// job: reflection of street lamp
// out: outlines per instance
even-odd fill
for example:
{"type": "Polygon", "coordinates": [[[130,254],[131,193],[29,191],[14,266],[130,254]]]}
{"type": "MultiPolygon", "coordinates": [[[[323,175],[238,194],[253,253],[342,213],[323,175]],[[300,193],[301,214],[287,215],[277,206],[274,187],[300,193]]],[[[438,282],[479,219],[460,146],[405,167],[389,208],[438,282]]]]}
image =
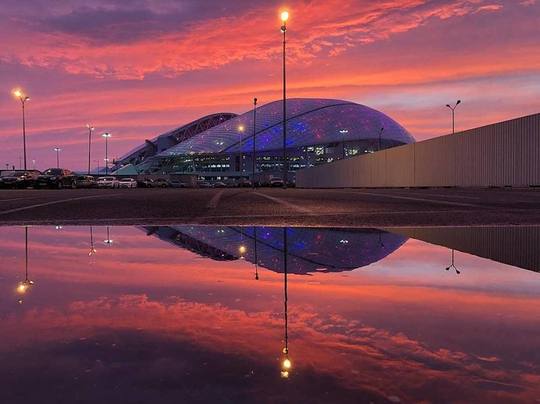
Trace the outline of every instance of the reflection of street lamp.
{"type": "Polygon", "coordinates": [[[257,244],[257,227],[255,226],[253,227],[254,235],[254,253],[255,273],[255,280],[259,280],[258,267],[258,263],[257,244]]]}
{"type": "Polygon", "coordinates": [[[240,245],[238,249],[240,256],[241,259],[243,259],[245,254],[247,251],[247,247],[244,245],[240,245]]]}
{"type": "Polygon", "coordinates": [[[87,123],[86,126],[88,130],[88,175],[90,174],[91,170],[91,143],[92,133],[94,130],[95,129],[91,124],[87,123]]]}
{"type": "Polygon", "coordinates": [[[292,363],[289,357],[288,340],[288,287],[287,283],[288,267],[288,249],[287,232],[287,228],[283,228],[283,243],[284,247],[283,249],[284,253],[283,257],[284,269],[284,347],[282,350],[283,358],[281,364],[281,378],[288,378],[292,367],[292,363]]]}
{"type": "Polygon", "coordinates": [[[102,134],[103,135],[101,136],[105,138],[105,163],[106,173],[104,174],[108,175],[109,160],[108,157],[108,139],[112,136],[110,133],[107,132],[102,134]]]}
{"type": "Polygon", "coordinates": [[[104,244],[108,246],[111,246],[113,244],[113,240],[110,237],[110,228],[108,225],[106,228],[107,237],[104,241],[104,244]]]}
{"type": "Polygon", "coordinates": [[[17,293],[21,295],[18,301],[21,305],[23,302],[22,294],[23,296],[30,288],[30,287],[34,285],[33,281],[29,279],[28,272],[28,228],[29,227],[25,226],[25,279],[18,284],[16,289],[17,293]]]}
{"type": "Polygon", "coordinates": [[[381,149],[381,140],[384,129],[384,127],[381,127],[381,128],[378,134],[378,151],[382,150],[381,149]]]}
{"type": "Polygon", "coordinates": [[[287,186],[287,179],[288,169],[286,147],[286,23],[289,17],[288,11],[282,11],[280,16],[282,22],[281,31],[283,34],[283,53],[282,57],[283,71],[283,121],[283,162],[283,187],[286,188],[287,186]]]}
{"type": "Polygon", "coordinates": [[[59,162],[59,153],[61,150],[61,148],[57,147],[56,147],[53,149],[56,153],[56,162],[57,164],[56,165],[58,169],[60,167],[59,162]]]}
{"type": "Polygon", "coordinates": [[[27,168],[26,145],[26,139],[25,116],[25,103],[30,100],[30,97],[26,95],[20,89],[16,89],[11,93],[17,98],[21,101],[22,111],[22,125],[23,145],[24,165],[24,169],[26,172],[27,168]]]}
{"type": "Polygon", "coordinates": [[[97,253],[97,250],[95,249],[93,235],[93,228],[94,227],[90,226],[90,250],[88,254],[90,256],[91,256],[97,253]]]}
{"type": "Polygon", "coordinates": [[[451,110],[452,116],[452,134],[456,133],[455,132],[455,123],[454,125],[455,119],[455,110],[460,103],[461,103],[461,100],[458,100],[454,106],[452,106],[448,104],[446,104],[446,108],[447,107],[451,110]]]}
{"type": "Polygon", "coordinates": [[[456,267],[454,264],[455,260],[455,251],[453,248],[451,251],[451,263],[448,267],[444,268],[448,271],[452,267],[459,276],[460,272],[456,267]]]}

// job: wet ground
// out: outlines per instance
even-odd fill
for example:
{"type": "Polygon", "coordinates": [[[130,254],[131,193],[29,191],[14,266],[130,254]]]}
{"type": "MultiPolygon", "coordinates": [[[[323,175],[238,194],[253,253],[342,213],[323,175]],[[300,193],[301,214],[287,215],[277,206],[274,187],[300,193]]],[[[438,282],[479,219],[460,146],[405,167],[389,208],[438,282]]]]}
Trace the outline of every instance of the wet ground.
{"type": "MultiPolygon", "coordinates": [[[[540,396],[540,226],[341,228],[238,226],[176,224],[128,226],[56,226],[5,226],[0,229],[0,318],[0,403],[41,403],[318,402],[322,403],[403,402],[536,402],[540,396]]],[[[312,197],[269,191],[258,197],[241,190],[242,198],[258,199],[291,217],[296,205],[312,210],[337,209],[332,203],[341,192],[322,193],[318,204],[312,197]]],[[[182,212],[182,190],[110,195],[111,212],[125,213],[139,209],[128,204],[118,207],[115,201],[142,196],[165,205],[178,198],[171,210],[182,212]]],[[[219,207],[235,212],[235,190],[222,193],[199,192],[191,211],[205,217],[219,207]]],[[[462,194],[428,196],[419,192],[414,196],[444,201],[444,211],[465,208],[446,204],[448,200],[496,209],[497,204],[504,204],[504,190],[489,198],[468,199],[462,194]]],[[[47,209],[58,209],[70,217],[70,203],[63,202],[3,214],[4,219],[21,220],[23,212],[46,216],[47,209]]],[[[388,210],[394,202],[412,210],[417,202],[401,199],[398,191],[381,199],[388,210]]],[[[534,211],[531,193],[515,194],[514,208],[534,211]]],[[[24,200],[19,207],[44,204],[46,199],[24,200]]],[[[50,197],[52,201],[83,194],[63,192],[50,197]]],[[[361,195],[357,203],[363,210],[371,199],[361,195]]],[[[429,211],[438,210],[440,203],[430,202],[429,211]]],[[[5,198],[1,210],[13,209],[5,198]]],[[[90,205],[103,206],[99,195],[90,205]]],[[[250,210],[264,209],[259,201],[250,210]]],[[[93,211],[85,205],[80,212],[93,211]]]]}

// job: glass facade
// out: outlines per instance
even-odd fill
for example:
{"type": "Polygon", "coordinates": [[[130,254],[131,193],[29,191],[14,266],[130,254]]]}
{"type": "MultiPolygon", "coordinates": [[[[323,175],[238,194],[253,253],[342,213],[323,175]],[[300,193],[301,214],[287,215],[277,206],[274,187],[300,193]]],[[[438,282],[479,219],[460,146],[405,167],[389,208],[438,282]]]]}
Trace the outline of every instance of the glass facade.
{"type": "MultiPolygon", "coordinates": [[[[366,106],[346,101],[326,99],[307,99],[299,98],[287,100],[287,127],[286,148],[287,160],[290,171],[295,171],[301,168],[327,163],[336,160],[414,142],[414,138],[403,127],[386,115],[366,106]]],[[[257,108],[256,128],[253,124],[253,110],[227,120],[180,142],[158,153],[151,159],[138,167],[139,171],[151,173],[160,172],[196,172],[200,173],[221,172],[252,173],[253,148],[255,144],[256,171],[275,171],[283,169],[283,142],[282,101],[276,101],[257,108]]]]}

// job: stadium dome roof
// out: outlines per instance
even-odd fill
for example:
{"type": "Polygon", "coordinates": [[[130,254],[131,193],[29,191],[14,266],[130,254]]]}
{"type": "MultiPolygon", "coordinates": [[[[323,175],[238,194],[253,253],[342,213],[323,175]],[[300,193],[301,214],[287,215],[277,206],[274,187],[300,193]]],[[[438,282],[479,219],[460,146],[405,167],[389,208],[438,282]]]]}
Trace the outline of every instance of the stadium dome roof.
{"type": "MultiPolygon", "coordinates": [[[[391,140],[399,144],[414,143],[414,139],[405,128],[383,113],[369,107],[352,102],[330,99],[295,98],[287,100],[287,147],[291,148],[336,142],[367,139],[377,139],[383,127],[382,139],[391,140]]],[[[253,150],[253,111],[249,111],[200,133],[160,153],[159,156],[168,156],[198,153],[228,153],[249,152],[253,150]]],[[[279,150],[282,146],[282,101],[275,101],[257,108],[256,149],[260,151],[279,150]]]]}

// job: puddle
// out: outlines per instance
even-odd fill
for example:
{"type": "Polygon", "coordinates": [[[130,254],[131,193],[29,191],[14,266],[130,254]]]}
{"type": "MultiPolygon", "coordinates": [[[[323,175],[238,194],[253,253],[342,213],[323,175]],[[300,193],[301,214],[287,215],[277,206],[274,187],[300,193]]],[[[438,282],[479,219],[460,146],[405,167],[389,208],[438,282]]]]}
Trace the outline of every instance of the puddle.
{"type": "Polygon", "coordinates": [[[156,402],[165,403],[213,401],[226,402],[394,402],[431,401],[490,402],[535,401],[540,395],[540,319],[539,228],[339,229],[205,226],[170,226],[120,227],[91,226],[4,227],[0,229],[0,319],[0,402],[156,402]]]}

